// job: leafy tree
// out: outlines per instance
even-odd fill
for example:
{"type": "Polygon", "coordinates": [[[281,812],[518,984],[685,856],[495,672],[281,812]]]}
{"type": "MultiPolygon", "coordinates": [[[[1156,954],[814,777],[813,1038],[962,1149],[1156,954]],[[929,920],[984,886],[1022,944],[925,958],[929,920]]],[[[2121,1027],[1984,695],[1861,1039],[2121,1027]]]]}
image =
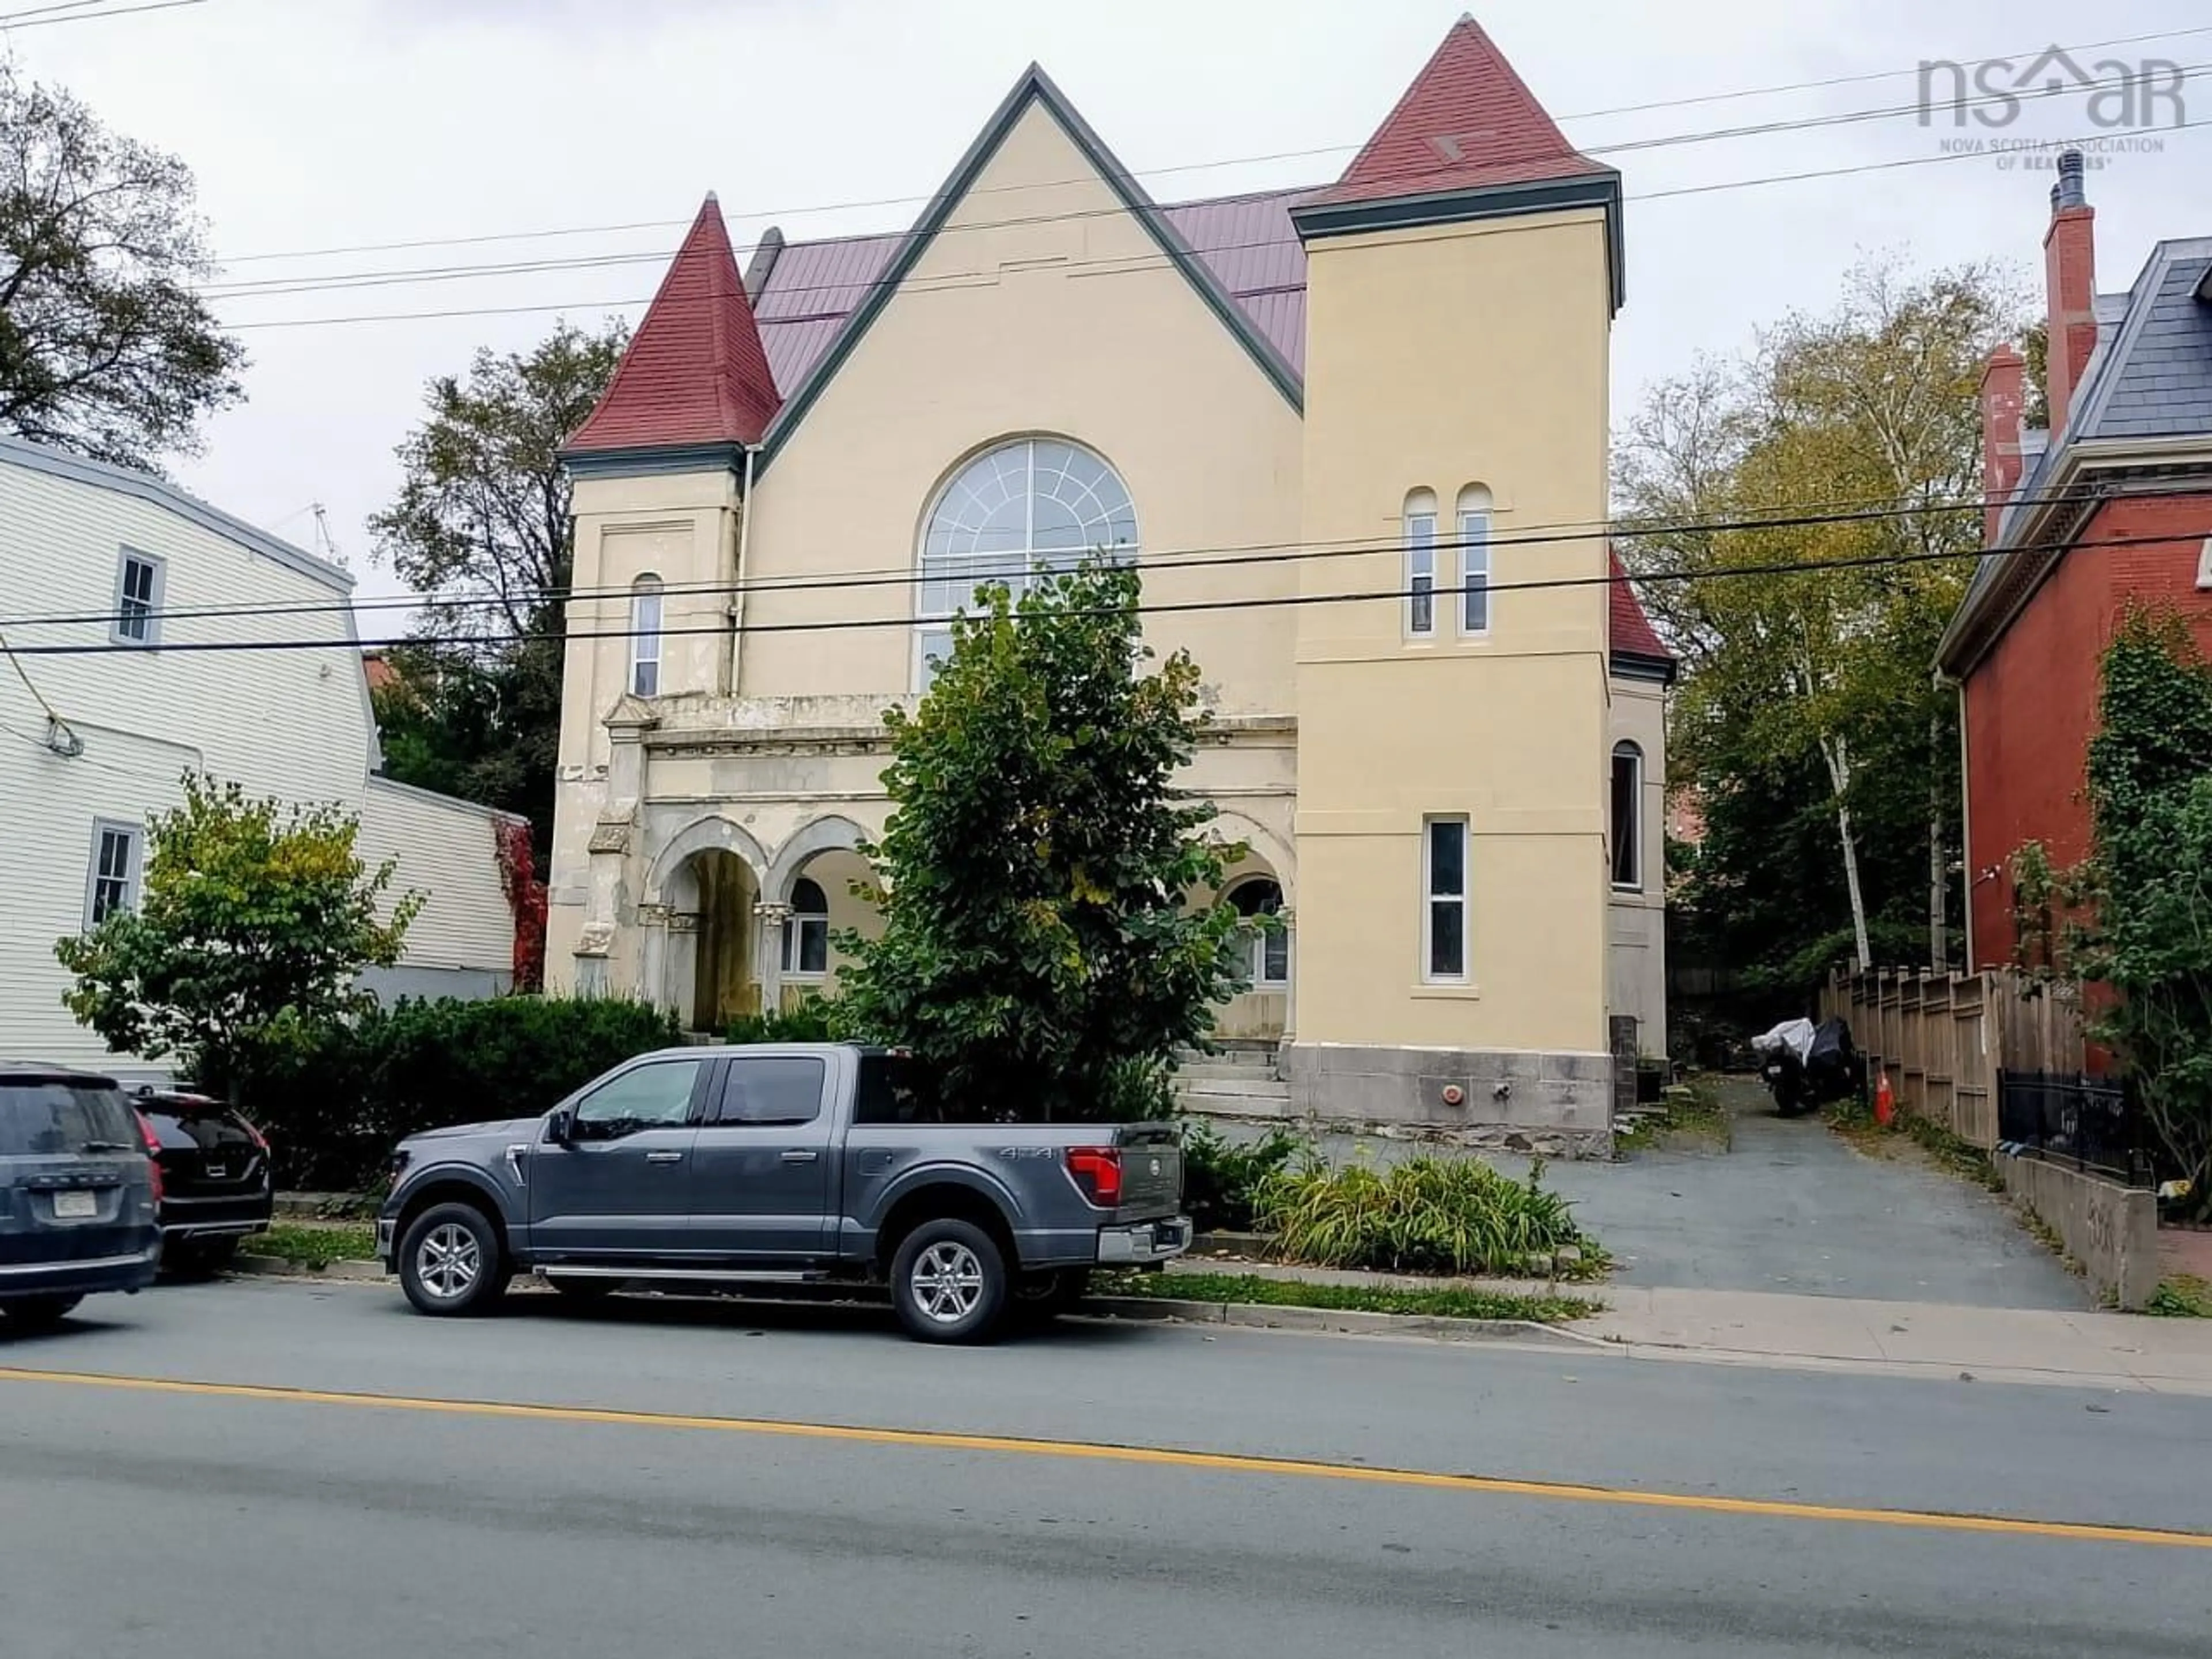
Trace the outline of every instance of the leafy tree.
{"type": "Polygon", "coordinates": [[[214,271],[194,206],[193,178],[181,161],[111,131],[66,91],[23,82],[12,64],[0,59],[0,425],[26,438],[63,446],[102,460],[145,467],[162,451],[194,449],[199,420],[239,398],[243,347],[222,331],[192,285],[214,271]]]}
{"type": "Polygon", "coordinates": [[[986,591],[987,608],[955,623],[953,650],[916,712],[889,711],[893,756],[883,776],[896,806],[880,844],[870,849],[884,927],[877,939],[848,933],[840,1017],[861,1035],[910,1047],[954,1091],[1024,1117],[1143,1116],[1168,1109],[1167,1079],[1177,1048],[1205,1041],[1212,1006],[1243,988],[1232,944],[1238,919],[1227,905],[1188,908],[1190,890],[1220,887],[1227,850],[1201,835],[1214,810],[1174,787],[1200,737],[1199,668],[1181,651],[1144,672],[1135,572],[1093,564],[1037,583],[1015,604],[1003,588],[986,591]]]}
{"type": "Polygon", "coordinates": [[[570,487],[557,452],[602,394],[628,341],[628,325],[615,319],[594,333],[564,322],[532,350],[502,356],[480,349],[465,374],[437,377],[426,389],[427,418],[396,451],[404,475],[396,500],[369,520],[379,556],[426,599],[415,629],[422,641],[393,655],[398,681],[377,699],[389,776],[529,816],[541,863],[549,851],[562,672],[562,599],[571,580],[570,487]]]}
{"type": "Polygon", "coordinates": [[[2212,1216],[2212,673],[2185,624],[2171,613],[2136,612],[2123,620],[2102,660],[2099,732],[2090,743],[2086,771],[2093,842],[2088,859],[2071,871],[2052,872],[2039,846],[2021,849],[2024,908],[2057,919],[2027,949],[2053,970],[2104,987],[2110,994],[2093,1000],[2089,1032],[2131,1072],[2146,1113],[2177,1174],[2191,1182],[2200,1212],[2212,1216]]]}
{"type": "Polygon", "coordinates": [[[155,1058],[174,1054],[202,1084],[221,1087],[258,1054],[310,1042],[319,1029],[372,1001],[356,983],[364,969],[393,965],[422,897],[411,892],[390,902],[388,919],[378,914],[396,873],[392,861],[368,872],[356,852],[357,818],[335,806],[301,806],[246,798],[239,786],[186,773],[182,805],[152,819],[140,908],[111,914],[91,933],[57,942],[56,955],[77,979],[64,1000],[78,1021],[97,1032],[112,1050],[155,1058]]]}
{"type": "Polygon", "coordinates": [[[1620,495],[1624,517],[1644,531],[1623,553],[1633,569],[1696,577],[1650,583],[1656,611],[1687,662],[1673,735],[1678,776],[1699,783],[1711,834],[1684,886],[1689,908],[1760,917],[1755,941],[1719,920],[1765,969],[1814,976],[1844,955],[1871,963],[1877,938],[1895,949],[1899,916],[1917,914],[1926,961],[1948,961],[1958,841],[1956,708],[1929,673],[1935,645],[1959,599],[1979,543],[1979,515],[1947,506],[1979,496],[1979,369],[2011,315],[2008,293],[1986,269],[1972,265],[1910,280],[1879,262],[1854,270],[1832,313],[1785,318],[1741,364],[1707,363],[1656,389],[1626,435],[1620,495]],[[1809,805],[1823,817],[1832,876],[1779,860],[1759,830],[1785,819],[1801,854],[1809,805]]]}

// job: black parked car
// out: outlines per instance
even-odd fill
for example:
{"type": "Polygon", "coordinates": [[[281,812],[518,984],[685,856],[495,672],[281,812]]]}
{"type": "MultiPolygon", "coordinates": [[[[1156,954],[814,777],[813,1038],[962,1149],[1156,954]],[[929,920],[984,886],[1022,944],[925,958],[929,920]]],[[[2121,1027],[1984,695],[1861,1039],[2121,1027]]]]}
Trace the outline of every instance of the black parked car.
{"type": "Polygon", "coordinates": [[[135,1291],[153,1281],[161,1254],[157,1209],[160,1176],[142,1141],[129,1101],[112,1079],[46,1065],[0,1060],[0,1324],[20,1329],[44,1328],[66,1316],[85,1294],[106,1291],[135,1291]]]}
{"type": "Polygon", "coordinates": [[[269,1145],[254,1124],[219,1101],[190,1093],[146,1089],[135,1097],[148,1149],[155,1156],[163,1177],[160,1218],[164,1240],[163,1265],[186,1272],[213,1272],[229,1263],[244,1238],[269,1228],[274,1206],[269,1145]]]}

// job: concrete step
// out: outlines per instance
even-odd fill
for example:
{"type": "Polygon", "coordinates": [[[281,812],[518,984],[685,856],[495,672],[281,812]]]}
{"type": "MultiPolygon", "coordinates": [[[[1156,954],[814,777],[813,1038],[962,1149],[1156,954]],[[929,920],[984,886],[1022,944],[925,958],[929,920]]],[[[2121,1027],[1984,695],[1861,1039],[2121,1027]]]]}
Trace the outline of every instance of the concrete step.
{"type": "Polygon", "coordinates": [[[1238,1083],[1255,1082],[1275,1084],[1282,1081],[1272,1068],[1251,1066],[1225,1064],[1215,1061],[1201,1061],[1182,1068],[1176,1075],[1178,1084],[1203,1084],[1218,1080],[1238,1083]]]}
{"type": "Polygon", "coordinates": [[[1213,1092],[1206,1088],[1178,1090],[1177,1103],[1184,1112],[1211,1117],[1271,1120],[1286,1119],[1292,1115],[1286,1085],[1280,1093],[1213,1092]]]}
{"type": "Polygon", "coordinates": [[[1224,1072],[1208,1075],[1183,1077],[1178,1079],[1179,1092],[1259,1097],[1288,1097],[1288,1084],[1261,1073],[1224,1072]]]}

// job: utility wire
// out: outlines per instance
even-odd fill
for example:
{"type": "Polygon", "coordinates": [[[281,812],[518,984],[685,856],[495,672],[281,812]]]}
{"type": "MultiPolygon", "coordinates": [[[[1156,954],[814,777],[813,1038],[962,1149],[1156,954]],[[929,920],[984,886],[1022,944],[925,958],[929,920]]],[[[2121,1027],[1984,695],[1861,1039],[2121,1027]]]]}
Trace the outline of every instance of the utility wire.
{"type": "MultiPolygon", "coordinates": [[[[2086,549],[2100,551],[2131,547],[2196,544],[2212,532],[2211,523],[2185,532],[2083,541],[2076,538],[1984,551],[1950,551],[1870,555],[1848,558],[1647,571],[1625,579],[1631,582],[1692,582],[1753,577],[1802,575],[2086,549]]],[[[1097,607],[1060,613],[1078,617],[1159,616],[1447,597],[1474,591],[1491,594],[1612,586],[1625,578],[1607,575],[1544,578],[1516,581],[1378,588],[1312,594],[1259,595],[1225,599],[1139,603],[1127,607],[1097,607]]],[[[792,633],[809,634],[872,629],[912,630],[918,624],[911,614],[879,617],[850,617],[775,623],[745,622],[659,628],[540,630],[503,637],[503,643],[564,643],[576,641],[792,633]]],[[[363,641],[349,632],[347,637],[264,641],[164,641],[160,648],[165,654],[343,648],[377,650],[441,645],[480,646],[486,641],[473,635],[414,635],[363,641]]],[[[83,656],[146,650],[144,646],[108,641],[97,643],[58,643],[17,647],[18,655],[83,656]]]]}
{"type": "MultiPolygon", "coordinates": [[[[498,276],[665,263],[673,252],[659,248],[642,252],[592,253],[527,259],[210,283],[194,290],[209,301],[252,299],[391,286],[408,286],[498,276]]],[[[1724,129],[1668,135],[1589,148],[1583,154],[1597,155],[1779,133],[1925,113],[1917,102],[1724,129]]],[[[1118,204],[1105,207],[1061,210],[946,225],[937,232],[939,237],[1122,216],[1127,211],[1118,204]]],[[[1960,107],[2066,95],[2125,85],[2125,75],[2117,80],[2073,86],[2056,84],[2035,92],[1992,94],[1960,100],[1960,107]]],[[[875,284],[848,280],[775,289],[778,299],[814,292],[859,293],[875,284]]],[[[1206,248],[1200,257],[1278,244],[1279,238],[1263,241],[1222,244],[1206,248]]],[[[1061,269],[1124,265],[1132,260],[1103,258],[1066,262],[1061,269]]],[[[2182,66],[2182,75],[2212,68],[2212,62],[2182,66]]],[[[1425,176],[1432,168],[1400,170],[1407,179],[1425,176]]],[[[1519,152],[1489,158],[1502,163],[1523,158],[1519,152]]],[[[1643,200],[1679,192],[1662,191],[1629,198],[1643,200]]],[[[1725,188],[1742,187],[1750,181],[1725,181],[1725,188]]],[[[1155,258],[1152,269],[1167,262],[1155,258]]]]}
{"type": "MultiPolygon", "coordinates": [[[[226,331],[447,319],[483,316],[618,310],[649,304],[652,295],[562,301],[222,322],[226,331]]],[[[1984,158],[1981,151],[1959,150],[1892,160],[1674,187],[1629,195],[1630,201],[1652,201],[1984,158]]],[[[878,288],[900,287],[902,291],[927,293],[977,286],[976,276],[965,275],[938,278],[933,283],[894,283],[888,276],[819,287],[853,293],[856,309],[864,296],[878,288]]],[[[1139,255],[1123,258],[1065,261],[1054,267],[1060,270],[1094,270],[1104,275],[1125,275],[1175,268],[1180,262],[1164,256],[1139,255]]],[[[1264,241],[1219,244],[1190,255],[1201,264],[1219,254],[1247,248],[1279,246],[1275,239],[1264,241]]],[[[1401,238],[1393,246],[1404,246],[1449,240],[1448,234],[1401,238]]],[[[2212,116],[2180,122],[2164,131],[2191,130],[2212,125],[2212,116]]]]}
{"type": "MultiPolygon", "coordinates": [[[[220,262],[226,265],[421,249],[682,228],[692,222],[687,218],[568,227],[247,253],[226,257],[220,262]]],[[[1575,112],[1555,118],[1571,122],[1895,79],[1923,72],[1922,65],[1693,95],[1575,112]]],[[[1146,179],[1184,173],[1352,153],[1364,145],[1360,142],[1132,170],[1133,178],[1146,179]]],[[[922,205],[934,199],[934,195],[910,195],[744,212],[740,219],[779,219],[884,207],[922,205]]],[[[2212,33],[2212,24],[2071,44],[2057,48],[2069,56],[2094,50],[2212,33]]],[[[973,187],[969,196],[1047,188],[1088,182],[1088,179],[973,187]]],[[[1976,54],[1966,61],[1981,62],[2041,53],[2051,48],[2047,41],[2014,52],[1976,54]]]]}
{"type": "Polygon", "coordinates": [[[94,10],[84,9],[84,5],[52,5],[0,16],[0,27],[22,29],[161,11],[206,3],[208,0],[158,0],[155,3],[94,10]],[[70,15],[45,15],[41,14],[69,12],[70,15]]]}
{"type": "MultiPolygon", "coordinates": [[[[1981,498],[1907,503],[1896,497],[1860,497],[1804,506],[1824,510],[1704,521],[1680,520],[1638,523],[1593,520],[1532,526],[1504,536],[1440,538],[1430,545],[1441,553],[1474,545],[1492,549],[1678,536],[1741,533],[1916,517],[1923,514],[1983,513],[1988,504],[1981,498]]],[[[1401,532],[1321,542],[1256,543],[1139,552],[1121,566],[1142,571],[1176,571],[1257,564],[1274,566],[1402,551],[1401,532]]],[[[664,597],[817,592],[879,587],[910,587],[957,578],[910,562],[814,577],[743,578],[729,582],[665,584],[657,591],[664,597]]],[[[514,600],[512,595],[462,594],[450,597],[395,596],[380,600],[305,602],[273,605],[163,608],[164,621],[248,617],[360,613],[368,611],[501,609],[514,600]]],[[[26,613],[0,619],[0,626],[23,628],[114,623],[122,613],[82,611],[26,613]]],[[[630,586],[540,589],[523,597],[526,604],[562,604],[632,597],[630,586]]],[[[2087,497],[2063,492],[2009,498],[2007,505],[2038,506],[2087,497]]],[[[1030,555],[952,555],[963,560],[1006,560],[1030,555]]]]}

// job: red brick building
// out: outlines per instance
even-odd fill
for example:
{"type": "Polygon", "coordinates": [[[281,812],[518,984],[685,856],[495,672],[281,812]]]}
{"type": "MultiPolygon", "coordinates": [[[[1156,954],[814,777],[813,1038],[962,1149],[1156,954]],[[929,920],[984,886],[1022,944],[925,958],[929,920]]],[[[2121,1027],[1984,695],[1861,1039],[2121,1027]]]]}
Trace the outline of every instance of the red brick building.
{"type": "Polygon", "coordinates": [[[2094,730],[2100,656],[2117,619],[2135,602],[2169,602],[2191,618],[2199,640],[2212,649],[2212,237],[2160,242],[2126,293],[2098,295],[2094,282],[2094,213],[2085,199],[2081,156],[2063,156],[2045,244],[2049,333],[2048,432],[2022,428],[2025,364],[2009,346],[1991,356],[1982,383],[1987,551],[1939,649],[1938,668],[1961,688],[1970,963],[1977,967],[2009,962],[2016,942],[2010,857],[2025,842],[2041,841],[2062,865],[2086,852],[2089,823],[2082,791],[2087,745],[2094,730]]]}

